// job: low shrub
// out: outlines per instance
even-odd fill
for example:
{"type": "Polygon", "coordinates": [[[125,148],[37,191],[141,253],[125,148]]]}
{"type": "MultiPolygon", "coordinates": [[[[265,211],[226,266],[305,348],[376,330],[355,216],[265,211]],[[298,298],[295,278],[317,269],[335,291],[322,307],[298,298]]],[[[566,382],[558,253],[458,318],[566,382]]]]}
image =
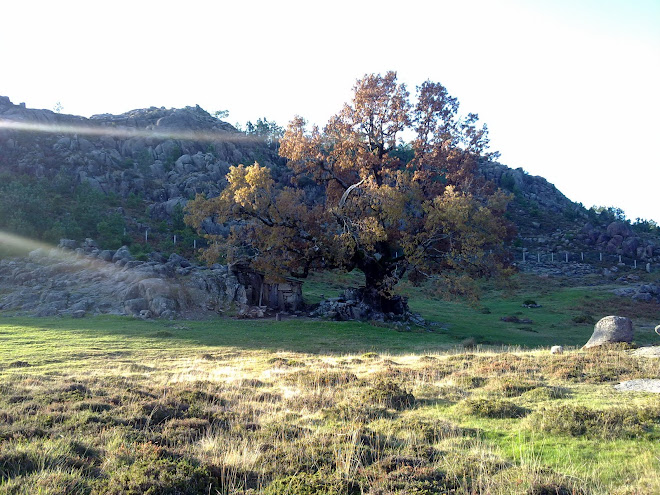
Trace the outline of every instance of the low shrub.
{"type": "Polygon", "coordinates": [[[505,397],[516,397],[522,395],[522,394],[539,386],[539,383],[526,380],[515,376],[511,376],[490,381],[486,388],[490,391],[505,397]]]}
{"type": "Polygon", "coordinates": [[[283,377],[285,382],[297,384],[308,387],[332,387],[344,385],[357,381],[357,376],[353,373],[346,371],[331,371],[327,370],[315,371],[302,370],[287,374],[283,377]]]}
{"type": "Polygon", "coordinates": [[[460,405],[465,412],[472,415],[483,417],[496,419],[513,418],[517,418],[524,417],[529,411],[509,401],[497,399],[477,398],[479,399],[465,399],[460,405]]]}
{"type": "Polygon", "coordinates": [[[270,358],[267,362],[275,368],[303,367],[307,365],[305,362],[297,360],[278,357],[273,357],[275,358],[270,358]]]}
{"type": "Polygon", "coordinates": [[[216,481],[204,467],[197,465],[186,459],[166,458],[141,458],[129,465],[109,473],[108,477],[100,480],[92,491],[92,495],[141,495],[145,494],[160,495],[196,495],[202,493],[215,493],[216,481]]]}
{"type": "Polygon", "coordinates": [[[592,325],[596,323],[596,322],[595,318],[591,315],[587,314],[581,314],[583,315],[578,315],[572,318],[572,321],[577,324],[590,324],[592,325]]]}
{"type": "Polygon", "coordinates": [[[523,398],[534,401],[551,400],[565,398],[569,396],[570,392],[565,388],[553,386],[539,386],[525,392],[520,396],[523,398]]]}
{"type": "Polygon", "coordinates": [[[554,434],[566,435],[575,437],[584,436],[602,438],[631,438],[649,431],[660,423],[660,406],[633,407],[620,407],[598,410],[579,405],[562,404],[556,406],[538,409],[525,420],[528,428],[554,434]]]}
{"type": "Polygon", "coordinates": [[[363,399],[365,402],[397,410],[402,410],[413,405],[415,401],[415,397],[409,392],[402,388],[393,381],[379,381],[363,393],[363,399]]]}
{"type": "Polygon", "coordinates": [[[264,491],[264,495],[288,495],[292,494],[301,495],[358,495],[362,493],[359,484],[355,482],[337,478],[336,476],[328,475],[321,473],[307,473],[303,472],[294,475],[278,477],[269,484],[264,491]]]}
{"type": "Polygon", "coordinates": [[[448,377],[448,381],[450,381],[454,386],[465,389],[472,389],[481,387],[487,382],[486,378],[469,374],[461,373],[455,373],[448,377]]]}

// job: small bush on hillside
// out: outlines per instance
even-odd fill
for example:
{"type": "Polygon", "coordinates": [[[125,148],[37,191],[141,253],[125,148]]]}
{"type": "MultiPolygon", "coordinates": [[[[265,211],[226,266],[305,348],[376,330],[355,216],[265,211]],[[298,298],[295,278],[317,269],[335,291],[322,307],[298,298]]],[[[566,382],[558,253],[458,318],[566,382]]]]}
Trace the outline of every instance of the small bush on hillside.
{"type": "Polygon", "coordinates": [[[496,419],[513,418],[517,418],[524,417],[529,411],[509,401],[494,399],[479,398],[477,399],[465,399],[460,405],[463,410],[468,414],[483,417],[496,419]]]}
{"type": "Polygon", "coordinates": [[[495,380],[491,380],[488,384],[487,389],[490,391],[505,397],[517,397],[528,391],[538,387],[538,383],[522,379],[522,378],[512,376],[495,380]]]}
{"type": "Polygon", "coordinates": [[[322,416],[325,420],[340,422],[352,421],[357,422],[367,422],[382,418],[390,418],[392,415],[385,406],[366,404],[346,401],[331,407],[323,409],[322,416]]]}
{"type": "Polygon", "coordinates": [[[331,387],[345,385],[357,381],[357,376],[353,373],[346,371],[329,371],[325,370],[317,371],[312,371],[302,370],[287,374],[283,377],[286,383],[294,383],[308,387],[331,387]]]}
{"type": "Polygon", "coordinates": [[[572,321],[577,324],[595,324],[596,322],[595,318],[591,315],[587,314],[581,314],[583,315],[578,315],[572,318],[572,321]]]}
{"type": "Polygon", "coordinates": [[[657,369],[655,370],[652,362],[642,363],[633,357],[619,351],[606,348],[602,349],[594,348],[595,350],[582,354],[573,353],[555,358],[545,366],[551,376],[559,379],[577,382],[598,383],[640,378],[651,378],[657,375],[657,369]]]}
{"type": "Polygon", "coordinates": [[[289,359],[280,357],[271,358],[267,361],[272,367],[277,368],[300,367],[306,366],[305,362],[293,359],[289,359]]]}
{"type": "Polygon", "coordinates": [[[145,494],[172,495],[196,495],[202,493],[213,493],[216,486],[216,480],[211,476],[206,468],[194,464],[188,459],[175,459],[167,458],[141,458],[129,465],[110,472],[108,478],[102,479],[94,488],[91,495],[141,495],[145,494]]]}
{"type": "Polygon", "coordinates": [[[533,401],[551,400],[565,398],[571,394],[568,390],[561,387],[549,386],[539,386],[541,387],[536,387],[523,393],[520,397],[533,401]]]}
{"type": "Polygon", "coordinates": [[[637,408],[619,407],[601,410],[591,409],[585,406],[577,405],[563,404],[552,407],[543,408],[536,411],[527,418],[527,425],[530,429],[571,436],[583,436],[605,438],[631,438],[649,431],[655,426],[660,425],[660,406],[649,406],[637,408]]]}
{"type": "Polygon", "coordinates": [[[359,484],[349,481],[320,473],[315,473],[311,474],[302,472],[294,475],[280,477],[275,479],[264,491],[264,495],[287,495],[291,494],[302,495],[358,495],[362,493],[359,484]]]}
{"type": "Polygon", "coordinates": [[[380,381],[365,391],[363,398],[365,402],[382,406],[398,410],[402,410],[411,406],[414,404],[415,398],[411,393],[402,388],[397,384],[391,381],[380,381]]]}
{"type": "Polygon", "coordinates": [[[483,377],[458,372],[451,375],[448,379],[454,386],[465,389],[472,389],[482,387],[486,383],[487,379],[483,377]]]}

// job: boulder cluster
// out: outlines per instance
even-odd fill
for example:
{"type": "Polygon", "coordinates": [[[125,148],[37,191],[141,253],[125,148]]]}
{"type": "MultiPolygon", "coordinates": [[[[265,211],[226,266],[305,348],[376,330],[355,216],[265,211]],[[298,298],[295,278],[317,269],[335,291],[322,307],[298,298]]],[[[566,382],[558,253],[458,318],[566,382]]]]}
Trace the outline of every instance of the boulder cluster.
{"type": "Polygon", "coordinates": [[[152,253],[148,261],[136,261],[125,246],[115,250],[101,250],[91,238],[79,245],[73,240],[62,240],[57,248],[33,250],[26,258],[0,259],[0,286],[4,288],[0,298],[0,309],[20,314],[38,316],[68,315],[78,317],[88,314],[107,314],[130,315],[146,318],[154,317],[167,318],[203,316],[207,314],[221,313],[232,307],[243,308],[249,304],[249,294],[253,289],[242,284],[234,271],[223,265],[197,266],[175,253],[166,259],[157,253],[152,253]]]}
{"type": "Polygon", "coordinates": [[[653,242],[646,241],[639,236],[635,234],[628,223],[621,221],[613,221],[604,229],[601,227],[597,227],[590,223],[585,224],[578,237],[581,240],[587,245],[605,253],[621,255],[626,257],[644,261],[650,260],[660,256],[660,246],[656,246],[653,242]]]}
{"type": "Polygon", "coordinates": [[[406,297],[396,296],[388,300],[386,304],[373,304],[373,301],[368,301],[364,288],[348,288],[337,297],[324,299],[310,314],[309,316],[340,321],[356,320],[363,321],[387,322],[397,326],[402,326],[409,330],[411,325],[421,327],[426,327],[427,323],[422,316],[409,310],[406,297]]]}
{"type": "MultiPolygon", "coordinates": [[[[184,205],[198,193],[215,196],[226,186],[225,177],[231,165],[258,161],[263,165],[272,165],[282,161],[263,140],[247,139],[245,135],[231,125],[217,119],[198,106],[179,109],[152,108],[135,110],[119,115],[101,114],[87,118],[28,108],[23,105],[15,105],[6,97],[0,97],[0,119],[11,121],[66,126],[79,129],[80,133],[54,134],[29,134],[7,128],[0,130],[0,164],[21,174],[39,177],[54,177],[57,173],[69,179],[73,185],[81,183],[106,194],[115,194],[125,198],[132,194],[147,201],[152,222],[170,218],[177,207],[184,205]]],[[[222,228],[209,221],[207,227],[211,231],[222,228]]]]}
{"type": "Polygon", "coordinates": [[[614,294],[625,297],[629,297],[636,301],[655,303],[660,304],[660,280],[652,283],[641,283],[630,285],[626,287],[622,287],[614,290],[614,294]]]}

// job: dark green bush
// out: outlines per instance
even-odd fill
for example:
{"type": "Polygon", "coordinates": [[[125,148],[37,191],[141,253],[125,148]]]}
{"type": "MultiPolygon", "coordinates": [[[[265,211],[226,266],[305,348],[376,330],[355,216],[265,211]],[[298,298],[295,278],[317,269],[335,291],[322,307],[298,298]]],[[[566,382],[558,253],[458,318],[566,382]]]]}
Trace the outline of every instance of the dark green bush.
{"type": "Polygon", "coordinates": [[[572,321],[577,324],[595,324],[596,322],[595,318],[591,315],[587,314],[581,314],[583,315],[578,315],[572,318],[572,321]]]}
{"type": "Polygon", "coordinates": [[[598,410],[579,405],[571,405],[564,404],[551,407],[543,408],[536,411],[527,418],[527,424],[530,429],[543,431],[554,434],[573,436],[583,436],[603,438],[631,438],[649,431],[660,423],[660,406],[632,407],[620,407],[598,410]]]}
{"type": "Polygon", "coordinates": [[[499,419],[510,418],[519,418],[525,416],[529,411],[509,401],[494,399],[478,398],[480,399],[466,399],[461,403],[461,407],[469,414],[489,418],[499,419]]]}
{"type": "Polygon", "coordinates": [[[92,491],[93,495],[195,495],[205,493],[215,493],[216,481],[204,467],[198,466],[185,459],[175,459],[167,458],[149,458],[139,459],[124,468],[110,472],[108,477],[99,481],[92,491]]]}
{"type": "Polygon", "coordinates": [[[365,402],[399,410],[407,408],[413,405],[415,400],[414,396],[394,382],[390,381],[380,381],[375,384],[364,392],[363,397],[365,402]]]}
{"type": "Polygon", "coordinates": [[[359,484],[320,473],[314,473],[312,474],[303,472],[298,474],[276,478],[264,491],[264,495],[289,495],[293,494],[300,495],[358,495],[362,493],[359,484]]]}

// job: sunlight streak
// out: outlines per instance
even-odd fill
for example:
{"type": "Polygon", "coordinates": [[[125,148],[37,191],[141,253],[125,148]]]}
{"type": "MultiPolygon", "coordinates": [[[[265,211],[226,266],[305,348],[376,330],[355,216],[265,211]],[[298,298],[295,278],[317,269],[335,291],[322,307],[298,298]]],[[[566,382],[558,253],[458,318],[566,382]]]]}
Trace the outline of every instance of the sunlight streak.
{"type": "MultiPolygon", "coordinates": [[[[20,236],[4,231],[0,231],[0,249],[5,249],[8,253],[7,258],[17,257],[29,259],[30,262],[39,264],[44,266],[63,263],[66,271],[74,272],[84,270],[91,270],[108,279],[119,277],[125,281],[134,281],[146,277],[139,273],[128,273],[120,267],[111,262],[105,261],[86,254],[57,247],[54,245],[20,236]]],[[[165,285],[170,282],[162,280],[165,285]]],[[[4,257],[0,256],[0,261],[4,257]]]]}
{"type": "Polygon", "coordinates": [[[6,248],[13,252],[24,254],[38,249],[49,250],[56,248],[54,245],[49,244],[24,237],[8,232],[0,230],[0,248],[6,248]]]}
{"type": "Polygon", "coordinates": [[[240,132],[232,133],[228,131],[199,131],[180,129],[140,129],[121,126],[95,125],[91,124],[83,125],[36,122],[24,122],[8,120],[0,120],[0,130],[8,130],[52,134],[69,134],[89,136],[107,136],[126,139],[137,138],[165,140],[169,139],[208,142],[260,142],[264,140],[264,136],[249,136],[240,132]]]}
{"type": "Polygon", "coordinates": [[[8,257],[16,256],[21,257],[27,257],[33,262],[41,264],[48,264],[64,262],[70,265],[71,270],[92,268],[109,276],[114,272],[118,271],[114,264],[90,257],[84,254],[80,254],[74,251],[60,248],[52,244],[24,237],[5,231],[0,231],[0,249],[5,249],[10,253],[8,257]]]}

